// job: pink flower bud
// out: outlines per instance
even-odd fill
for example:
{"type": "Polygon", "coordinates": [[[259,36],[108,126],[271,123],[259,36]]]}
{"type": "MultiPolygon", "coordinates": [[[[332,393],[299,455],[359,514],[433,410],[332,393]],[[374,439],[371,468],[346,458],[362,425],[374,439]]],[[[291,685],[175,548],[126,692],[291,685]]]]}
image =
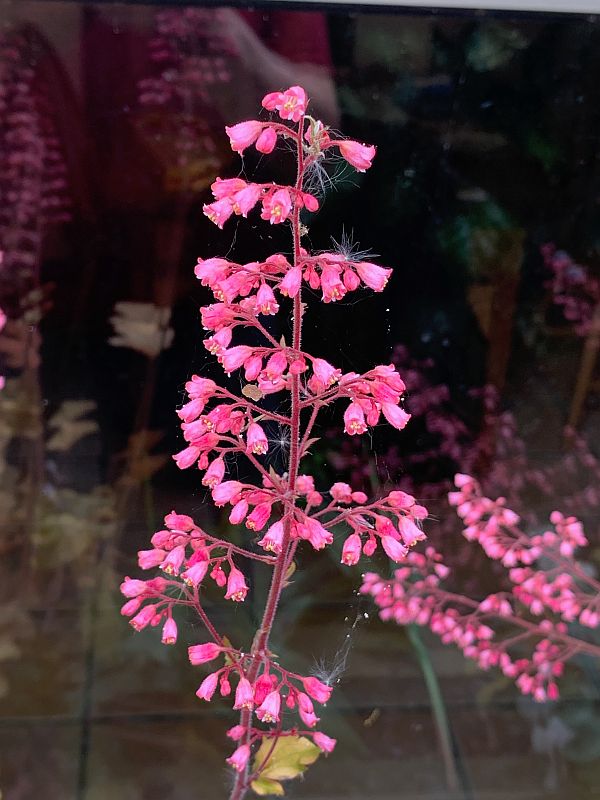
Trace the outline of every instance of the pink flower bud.
{"type": "Polygon", "coordinates": [[[298,475],[295,486],[296,491],[301,494],[306,494],[310,492],[315,490],[314,479],[311,475],[298,475]]]}
{"type": "Polygon", "coordinates": [[[236,689],[235,702],[233,708],[237,710],[244,708],[252,709],[254,702],[254,692],[252,686],[246,677],[241,677],[236,689]]]}
{"type": "Polygon", "coordinates": [[[225,595],[225,599],[229,599],[238,602],[244,601],[247,593],[248,589],[242,572],[236,568],[232,566],[227,582],[227,591],[225,595]]]}
{"type": "Polygon", "coordinates": [[[356,533],[349,536],[344,542],[341,560],[341,563],[352,567],[358,563],[361,553],[362,544],[360,536],[356,533]]]}
{"type": "Polygon", "coordinates": [[[298,707],[306,712],[313,712],[314,708],[311,700],[306,694],[302,692],[298,692],[297,695],[298,707]]]}
{"type": "Polygon", "coordinates": [[[231,512],[229,516],[229,522],[235,525],[241,523],[245,518],[248,512],[248,504],[246,500],[242,499],[236,503],[233,507],[231,512]]]}
{"type": "Polygon", "coordinates": [[[215,581],[217,585],[221,588],[225,586],[227,582],[227,577],[225,573],[220,564],[216,564],[209,576],[215,581]]]}
{"type": "Polygon", "coordinates": [[[360,283],[360,278],[353,270],[349,269],[345,269],[343,273],[342,279],[345,287],[348,291],[355,291],[359,287],[360,283]]]}
{"type": "Polygon", "coordinates": [[[376,539],[371,535],[365,543],[363,547],[363,552],[365,556],[370,557],[373,555],[377,547],[376,539]]]}
{"type": "Polygon", "coordinates": [[[375,291],[380,292],[384,289],[392,272],[391,268],[390,270],[368,262],[356,262],[354,266],[360,278],[364,284],[375,291]]]}
{"type": "Polygon", "coordinates": [[[179,570],[185,558],[185,546],[179,545],[169,552],[164,560],[160,565],[161,569],[169,575],[179,575],[179,570]]]}
{"type": "Polygon", "coordinates": [[[341,371],[337,369],[323,359],[316,358],[312,360],[313,374],[311,381],[314,379],[314,384],[309,387],[313,391],[320,393],[337,382],[341,376],[341,371]]]}
{"type": "Polygon", "coordinates": [[[242,122],[232,126],[226,126],[225,130],[230,140],[232,150],[241,153],[248,147],[256,141],[263,129],[263,123],[253,120],[242,122]]]}
{"type": "Polygon", "coordinates": [[[289,370],[292,375],[297,375],[301,374],[307,370],[307,364],[303,358],[297,358],[291,362],[289,370]]]}
{"type": "Polygon", "coordinates": [[[350,503],[352,500],[352,490],[349,484],[342,482],[336,482],[331,486],[330,491],[331,496],[336,502],[345,503],[350,503]]]}
{"type": "Polygon", "coordinates": [[[410,518],[405,516],[398,516],[398,528],[404,543],[408,547],[412,546],[418,541],[424,540],[426,538],[424,533],[420,530],[410,518]]]}
{"type": "Polygon", "coordinates": [[[185,404],[181,409],[177,410],[177,414],[183,422],[191,422],[198,418],[204,409],[206,404],[203,398],[196,398],[185,404]]]}
{"type": "Polygon", "coordinates": [[[264,372],[264,376],[269,380],[274,381],[278,380],[284,373],[287,367],[287,359],[285,355],[282,351],[276,351],[268,360],[264,372]]]}
{"type": "Polygon", "coordinates": [[[197,562],[190,566],[183,572],[181,573],[181,577],[187,585],[194,587],[199,585],[204,578],[208,570],[208,561],[203,560],[197,562]]]}
{"type": "MultiPolygon", "coordinates": [[[[144,550],[138,551],[138,563],[141,569],[150,569],[159,566],[163,561],[166,555],[165,550],[155,548],[150,550],[144,550]]],[[[169,532],[166,532],[167,536],[171,536],[169,532]]]]}
{"type": "Polygon", "coordinates": [[[156,606],[152,604],[150,605],[146,605],[141,609],[137,615],[130,620],[130,625],[138,632],[147,627],[154,618],[156,606]]]}
{"type": "Polygon", "coordinates": [[[243,485],[237,481],[226,481],[221,483],[212,490],[212,497],[215,505],[222,506],[229,502],[232,502],[239,495],[243,485]]]}
{"type": "Polygon", "coordinates": [[[373,146],[364,145],[352,140],[335,142],[339,147],[340,152],[344,159],[353,166],[360,172],[363,172],[370,168],[377,149],[373,146]]]}
{"type": "Polygon", "coordinates": [[[239,773],[243,772],[250,758],[251,752],[250,748],[247,744],[243,744],[235,750],[231,756],[225,760],[239,773]]]}
{"type": "Polygon", "coordinates": [[[308,211],[313,212],[318,211],[319,207],[319,200],[310,193],[302,192],[302,200],[305,207],[308,211]]]}
{"type": "Polygon", "coordinates": [[[245,726],[240,725],[236,725],[231,728],[227,731],[226,735],[234,741],[239,741],[242,737],[245,734],[246,730],[245,726]]]}
{"type": "Polygon", "coordinates": [[[191,531],[196,526],[193,520],[189,515],[177,514],[174,510],[165,516],[164,520],[166,527],[172,530],[187,532],[191,531]]]}
{"type": "Polygon", "coordinates": [[[259,531],[263,528],[270,518],[272,506],[272,502],[264,502],[257,505],[249,515],[246,521],[246,527],[251,530],[259,531]]]}
{"type": "Polygon", "coordinates": [[[305,677],[302,681],[306,692],[313,699],[322,704],[326,703],[329,701],[333,688],[313,677],[305,677]]]}
{"type": "Polygon", "coordinates": [[[328,753],[332,752],[336,745],[336,740],[320,732],[313,733],[313,740],[314,744],[318,746],[323,752],[328,753]]]}
{"type": "Polygon", "coordinates": [[[215,693],[218,684],[219,672],[215,672],[210,674],[203,680],[196,693],[197,697],[206,701],[210,701],[215,693]]]}
{"type": "Polygon", "coordinates": [[[286,273],[279,286],[280,292],[285,296],[293,298],[298,294],[302,281],[302,273],[300,267],[293,267],[286,273]]]}
{"type": "Polygon", "coordinates": [[[188,654],[191,665],[199,665],[213,660],[219,656],[223,649],[222,647],[212,642],[196,645],[188,647],[188,654]]]}
{"type": "Polygon", "coordinates": [[[253,355],[244,363],[244,372],[245,376],[248,381],[255,381],[262,369],[263,358],[259,355],[253,355]]]}
{"type": "Polygon", "coordinates": [[[280,189],[269,195],[267,195],[263,200],[261,218],[266,220],[273,224],[283,223],[290,215],[292,208],[292,201],[289,193],[287,189],[280,189]]]}
{"type": "Polygon", "coordinates": [[[391,491],[387,498],[388,503],[391,507],[405,509],[411,508],[415,503],[414,497],[402,491],[391,491]]]}
{"type": "Polygon", "coordinates": [[[256,711],[256,715],[258,719],[266,723],[278,722],[281,703],[281,698],[278,691],[271,691],[265,698],[261,705],[256,711]]]}
{"type": "Polygon", "coordinates": [[[275,129],[271,127],[265,127],[256,142],[255,146],[258,151],[264,154],[268,154],[272,152],[276,146],[277,136],[275,129]]]}
{"type": "Polygon", "coordinates": [[[202,480],[202,485],[212,488],[218,485],[222,481],[225,471],[225,464],[223,458],[219,457],[210,464],[202,480]]]}
{"type": "Polygon", "coordinates": [[[402,430],[406,425],[412,416],[392,403],[382,403],[382,412],[389,423],[398,430],[402,430]]]}
{"type": "Polygon", "coordinates": [[[390,559],[396,562],[403,561],[409,550],[402,544],[395,539],[388,535],[381,536],[381,543],[384,550],[390,559]]]}
{"type": "Polygon", "coordinates": [[[361,491],[352,492],[351,498],[355,503],[360,504],[365,504],[368,499],[367,495],[361,491]]]}
{"type": "Polygon", "coordinates": [[[138,596],[127,601],[121,608],[120,613],[124,616],[131,616],[137,612],[143,602],[143,598],[138,596]]]}
{"type": "Polygon", "coordinates": [[[277,104],[281,96],[281,92],[272,92],[264,96],[261,103],[264,108],[270,111],[275,110],[277,104]]]}
{"type": "Polygon", "coordinates": [[[220,357],[221,362],[225,371],[229,374],[243,365],[245,361],[249,359],[253,355],[253,351],[251,347],[244,345],[239,345],[223,352],[220,357]]]}
{"type": "Polygon", "coordinates": [[[262,427],[257,423],[251,423],[248,428],[246,435],[246,452],[262,455],[268,451],[268,441],[265,433],[262,427]]]}
{"type": "Polygon", "coordinates": [[[166,645],[172,645],[176,643],[177,639],[177,626],[175,620],[170,616],[166,621],[163,627],[162,634],[162,643],[166,645]]]}
{"type": "Polygon", "coordinates": [[[160,530],[153,534],[151,538],[151,542],[154,547],[159,549],[164,548],[169,549],[169,543],[173,540],[173,535],[171,531],[165,530],[160,530]]]}
{"type": "Polygon", "coordinates": [[[255,681],[254,688],[254,701],[255,705],[261,705],[265,698],[273,690],[273,682],[272,677],[269,673],[264,673],[255,681]]]}
{"type": "Polygon", "coordinates": [[[323,501],[323,497],[320,493],[315,491],[310,491],[306,496],[307,503],[312,506],[316,506],[320,505],[323,501]]]}
{"type": "Polygon", "coordinates": [[[212,222],[222,229],[226,221],[230,218],[233,213],[233,206],[231,201],[228,197],[210,204],[204,204],[203,208],[203,212],[208,218],[212,222]]]}
{"type": "Polygon", "coordinates": [[[257,543],[266,550],[271,552],[278,553],[282,553],[282,544],[284,533],[284,523],[280,520],[269,527],[265,535],[265,536],[257,543]]]}
{"type": "Polygon", "coordinates": [[[353,401],[347,408],[344,414],[344,432],[350,435],[363,434],[367,429],[364,413],[361,407],[353,401]]]}
{"type": "Polygon", "coordinates": [[[224,179],[217,177],[216,181],[211,186],[211,190],[215,198],[219,200],[230,197],[244,188],[248,184],[244,180],[240,178],[224,179]]]}
{"type": "Polygon", "coordinates": [[[188,447],[174,455],[173,457],[179,469],[185,469],[190,467],[197,461],[201,451],[197,446],[189,446],[188,447]]]}
{"type": "Polygon", "coordinates": [[[256,295],[257,303],[257,307],[260,313],[267,315],[275,315],[279,311],[279,307],[272,289],[268,284],[264,283],[260,287],[256,295]]]}
{"type": "Polygon", "coordinates": [[[128,598],[135,598],[147,591],[146,581],[137,580],[126,577],[120,586],[120,590],[123,595],[128,598]]]}

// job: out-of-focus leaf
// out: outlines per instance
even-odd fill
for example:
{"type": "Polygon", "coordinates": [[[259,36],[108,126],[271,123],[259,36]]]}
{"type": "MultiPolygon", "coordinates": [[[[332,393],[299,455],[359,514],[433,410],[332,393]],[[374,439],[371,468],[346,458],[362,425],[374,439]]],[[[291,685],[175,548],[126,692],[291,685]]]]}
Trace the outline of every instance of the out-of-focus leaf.
{"type": "MultiPolygon", "coordinates": [[[[222,636],[222,642],[224,647],[233,649],[232,643],[227,636],[222,636]]],[[[231,666],[234,662],[226,652],[224,655],[224,662],[226,666],[231,666]]]]}
{"type": "Polygon", "coordinates": [[[521,31],[516,27],[495,23],[485,24],[475,31],[467,48],[466,55],[467,63],[475,70],[481,72],[493,70],[508,63],[517,52],[527,47],[528,41],[521,31]]]}
{"type": "Polygon", "coordinates": [[[252,782],[252,788],[255,793],[260,796],[282,796],[285,794],[283,786],[280,782],[262,777],[252,782]]]}
{"type": "Polygon", "coordinates": [[[47,450],[63,452],[68,450],[79,440],[98,431],[98,424],[92,420],[80,419],[95,410],[96,406],[94,402],[83,400],[66,400],[61,405],[58,410],[49,420],[48,427],[53,433],[47,443],[47,450]]]}
{"type": "Polygon", "coordinates": [[[131,435],[128,440],[128,450],[133,451],[143,451],[147,452],[159,443],[164,437],[164,432],[159,430],[152,430],[144,429],[131,435]]]}
{"type": "Polygon", "coordinates": [[[268,760],[258,779],[252,783],[253,790],[258,794],[264,795],[268,794],[283,795],[283,788],[278,781],[285,780],[290,780],[302,775],[308,766],[315,762],[321,753],[320,749],[305,737],[295,736],[287,736],[279,738],[273,747],[273,739],[265,738],[256,754],[253,769],[258,770],[268,757],[268,760]]]}
{"type": "Polygon", "coordinates": [[[109,344],[116,347],[126,347],[137,351],[151,358],[156,357],[161,351],[169,348],[173,342],[174,332],[168,325],[171,314],[171,309],[166,307],[159,307],[149,303],[122,301],[115,304],[114,314],[110,320],[116,335],[109,339],[109,344]]]}
{"type": "Polygon", "coordinates": [[[529,153],[541,163],[545,171],[549,173],[555,168],[560,156],[560,152],[557,146],[541,133],[537,131],[531,131],[527,137],[526,145],[529,153]]]}
{"type": "Polygon", "coordinates": [[[295,572],[297,568],[296,562],[292,561],[288,567],[286,572],[285,579],[287,581],[292,577],[295,572]]]}
{"type": "Polygon", "coordinates": [[[128,480],[134,483],[138,483],[148,479],[161,469],[169,460],[168,454],[157,454],[155,455],[143,455],[137,458],[131,459],[127,473],[122,479],[128,480]]]}
{"type": "Polygon", "coordinates": [[[127,449],[118,454],[118,458],[126,463],[126,468],[121,478],[121,483],[139,483],[150,478],[168,462],[169,456],[163,453],[155,454],[150,453],[151,449],[163,439],[164,433],[160,431],[142,430],[129,437],[127,449]]]}
{"type": "Polygon", "coordinates": [[[51,436],[47,443],[47,449],[50,451],[66,452],[79,440],[98,431],[98,427],[97,422],[91,421],[78,421],[67,423],[59,430],[51,436]]]}

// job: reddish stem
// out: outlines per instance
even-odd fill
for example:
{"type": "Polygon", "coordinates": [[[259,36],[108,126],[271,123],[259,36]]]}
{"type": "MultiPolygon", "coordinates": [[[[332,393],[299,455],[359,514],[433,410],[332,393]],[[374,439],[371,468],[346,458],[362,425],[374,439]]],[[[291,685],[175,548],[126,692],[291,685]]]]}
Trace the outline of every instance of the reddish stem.
{"type": "MultiPolygon", "coordinates": [[[[277,557],[261,624],[255,635],[250,654],[254,658],[248,671],[248,680],[254,684],[260,664],[260,658],[266,651],[284,584],[289,562],[289,553],[295,543],[290,541],[292,514],[287,514],[282,549],[277,557]]],[[[301,409],[300,394],[300,375],[293,375],[291,383],[291,423],[290,450],[287,485],[287,492],[293,506],[295,502],[294,492],[300,458],[300,413],[301,409]]],[[[293,301],[293,325],[292,348],[300,351],[303,309],[300,290],[293,301]]],[[[302,140],[304,117],[300,120],[296,139],[297,149],[297,173],[295,189],[301,192],[304,173],[304,158],[302,140]]],[[[243,800],[250,786],[249,765],[245,770],[237,775],[234,786],[230,795],[230,800],[243,800]]],[[[294,204],[292,224],[294,255],[294,266],[300,261],[300,213],[298,204],[294,204]]],[[[241,711],[239,724],[245,728],[243,741],[249,745],[252,732],[252,711],[246,708],[241,711]]]]}

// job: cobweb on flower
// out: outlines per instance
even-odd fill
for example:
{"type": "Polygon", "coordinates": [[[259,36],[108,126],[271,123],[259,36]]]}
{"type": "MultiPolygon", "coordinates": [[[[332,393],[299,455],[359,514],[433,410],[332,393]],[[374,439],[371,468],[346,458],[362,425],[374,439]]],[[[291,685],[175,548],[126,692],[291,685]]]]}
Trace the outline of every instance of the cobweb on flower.
{"type": "Polygon", "coordinates": [[[339,243],[332,235],[331,240],[333,251],[343,256],[349,260],[356,262],[379,257],[379,255],[369,248],[361,250],[358,242],[354,241],[353,232],[347,233],[343,227],[339,243]]]}
{"type": "MultiPolygon", "coordinates": [[[[332,686],[338,684],[347,668],[348,660],[353,643],[354,634],[360,623],[369,619],[369,612],[365,611],[366,605],[361,596],[355,590],[356,601],[355,616],[353,621],[346,630],[342,644],[330,659],[323,658],[317,659],[311,670],[312,675],[327,685],[332,686]]],[[[352,617],[347,615],[344,621],[348,625],[352,617]]]]}

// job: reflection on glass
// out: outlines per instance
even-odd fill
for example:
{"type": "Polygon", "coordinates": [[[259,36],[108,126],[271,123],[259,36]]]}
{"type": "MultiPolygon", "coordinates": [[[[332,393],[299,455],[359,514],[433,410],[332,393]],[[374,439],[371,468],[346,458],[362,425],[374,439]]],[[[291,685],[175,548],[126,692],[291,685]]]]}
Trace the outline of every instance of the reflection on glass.
{"type": "MultiPolygon", "coordinates": [[[[384,294],[333,303],[306,326],[305,347],[349,372],[392,361],[406,380],[411,423],[401,435],[376,427],[371,438],[343,436],[342,418],[333,413],[312,452],[311,471],[323,486],[342,480],[361,492],[407,491],[430,509],[425,546],[435,547],[450,570],[442,589],[476,601],[514,589],[509,570],[530,568],[489,559],[478,542],[464,540],[464,513],[447,502],[456,472],[472,476],[493,510],[499,498],[519,517],[518,530],[529,538],[553,531],[552,512],[580,519],[588,544],[567,555],[581,574],[554,592],[540,615],[521,581],[522,618],[566,624],[568,637],[587,642],[585,654],[571,653],[558,680],[560,699],[536,704],[514,687],[519,675],[479,669],[426,629],[382,622],[370,597],[358,593],[363,572],[394,575],[386,558],[350,569],[339,564],[342,544],[321,560],[308,558],[284,605],[274,651],[301,669],[341,678],[327,711],[327,730],[339,740],[338,752],[312,768],[291,793],[296,797],[593,796],[598,783],[596,583],[599,491],[596,364],[598,348],[598,33],[595,18],[392,13],[387,10],[244,9],[33,1],[7,4],[0,46],[0,546],[3,557],[0,620],[0,789],[6,798],[186,798],[200,786],[203,798],[224,797],[222,733],[228,705],[201,707],[184,648],[163,648],[152,633],[133,636],[119,613],[119,576],[136,572],[136,556],[173,506],[228,536],[228,519],[209,507],[197,474],[179,472],[170,455],[182,448],[174,409],[192,372],[214,377],[202,346],[198,310],[211,296],[191,275],[198,256],[262,257],[284,246],[276,229],[256,219],[222,234],[201,213],[214,175],[271,181],[260,154],[245,153],[242,171],[223,134],[223,125],[249,119],[265,92],[297,84],[305,86],[319,115],[355,139],[378,145],[372,171],[319,184],[323,210],[309,232],[312,250],[330,250],[334,240],[396,270],[384,294]],[[569,617],[570,590],[589,598],[569,617]]],[[[255,629],[262,584],[231,622],[230,636],[243,641],[255,629]]],[[[534,565],[540,581],[555,578],[552,556],[543,549],[534,565]]],[[[272,456],[283,460],[287,443],[281,439],[272,456]]],[[[183,637],[197,640],[192,619],[183,637]]]]}

